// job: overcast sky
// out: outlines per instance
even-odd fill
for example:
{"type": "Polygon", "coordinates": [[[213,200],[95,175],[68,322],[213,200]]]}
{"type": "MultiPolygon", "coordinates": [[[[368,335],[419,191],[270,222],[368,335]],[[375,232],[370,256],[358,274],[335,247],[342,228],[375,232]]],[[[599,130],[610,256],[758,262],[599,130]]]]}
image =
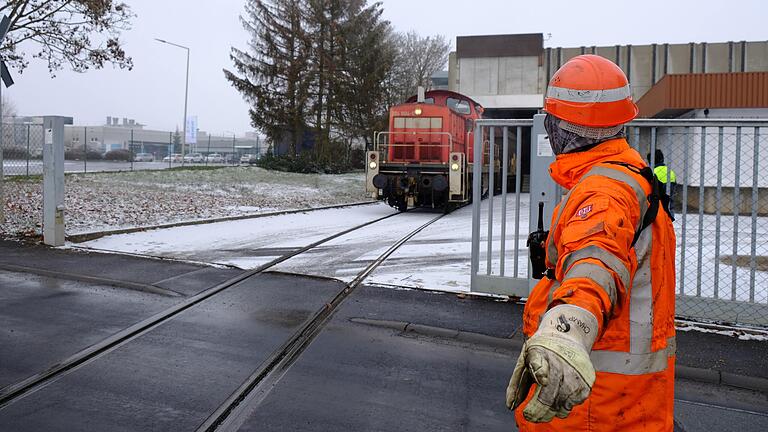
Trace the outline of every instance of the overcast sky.
{"type": "MultiPolygon", "coordinates": [[[[77,125],[102,125],[108,115],[131,118],[153,129],[172,130],[181,125],[183,116],[185,51],[156,42],[156,37],[191,47],[189,114],[199,116],[199,129],[216,133],[236,132],[240,134],[250,129],[247,106],[224,78],[222,68],[231,68],[229,53],[231,46],[243,48],[248,38],[238,19],[243,10],[244,0],[125,0],[135,12],[132,29],[122,36],[127,53],[133,57],[135,67],[131,72],[111,68],[80,74],[64,70],[51,79],[44,63],[33,60],[21,76],[13,71],[17,84],[6,91],[21,115],[55,114],[73,116],[77,125]]],[[[763,0],[701,0],[587,1],[441,0],[383,0],[384,15],[398,31],[414,30],[423,35],[443,34],[455,45],[455,36],[470,35],[526,33],[545,33],[545,46],[564,46],[768,40],[768,3],[763,0]]]]}

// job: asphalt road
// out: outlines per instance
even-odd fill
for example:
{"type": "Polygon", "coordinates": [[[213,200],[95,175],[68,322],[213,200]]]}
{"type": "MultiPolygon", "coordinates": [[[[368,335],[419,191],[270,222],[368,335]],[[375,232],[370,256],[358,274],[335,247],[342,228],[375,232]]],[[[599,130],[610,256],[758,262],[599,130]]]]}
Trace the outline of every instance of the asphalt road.
{"type": "MultiPolygon", "coordinates": [[[[232,430],[514,431],[513,417],[503,406],[505,388],[518,352],[510,341],[520,341],[521,304],[433,292],[363,286],[352,292],[292,363],[277,371],[275,385],[262,389],[260,397],[244,402],[232,430]]],[[[0,431],[109,431],[195,430],[249,377],[275,355],[317,311],[324,310],[345,284],[333,279],[277,273],[256,275],[159,325],[0,408],[0,431]]],[[[131,256],[22,246],[0,241],[0,389],[47,368],[142,319],[238,274],[237,270],[131,256]]],[[[676,430],[688,432],[768,430],[768,394],[709,384],[678,381],[676,395],[676,430]]],[[[379,241],[391,241],[435,215],[415,212],[379,221],[367,231],[373,237],[354,233],[325,244],[310,261],[286,261],[283,270],[334,271],[344,261],[349,265],[326,275],[345,278],[361,268],[384,246],[379,241]]],[[[721,335],[679,332],[679,363],[742,374],[765,374],[766,342],[738,340],[721,335]]],[[[212,236],[206,249],[257,261],[290,251],[312,239],[364,221],[335,212],[310,212],[290,218],[298,235],[286,240],[285,250],[276,250],[269,231],[259,232],[260,244],[218,250],[214,242],[226,233],[205,226],[212,236]]],[[[354,213],[369,220],[380,214],[380,208],[366,206],[354,213]]],[[[186,238],[174,231],[177,244],[186,238]]]]}
{"type": "MultiPolygon", "coordinates": [[[[264,396],[248,407],[234,430],[301,431],[349,430],[372,431],[515,431],[512,415],[503,407],[504,389],[518,352],[503,343],[506,337],[519,338],[519,305],[445,294],[363,286],[349,297],[316,338],[264,396]],[[393,323],[409,323],[409,329],[393,328],[393,323]]],[[[0,430],[25,431],[111,431],[194,430],[315,311],[343,286],[332,280],[277,274],[264,274],[245,281],[209,302],[202,303],[146,334],[82,366],[37,391],[0,408],[0,430]]],[[[90,345],[93,341],[180,299],[90,284],[4,271],[0,280],[1,305],[0,316],[0,375],[5,385],[90,345]]],[[[676,419],[680,432],[768,430],[767,395],[733,388],[678,381],[676,393],[676,419]]],[[[80,261],[79,272],[104,275],[109,265],[122,264],[124,275],[143,267],[139,280],[193,294],[232,274],[231,270],[202,268],[130,257],[71,254],[51,257],[53,267],[80,261]],[[86,263],[94,257],[98,264],[86,263]]]]}

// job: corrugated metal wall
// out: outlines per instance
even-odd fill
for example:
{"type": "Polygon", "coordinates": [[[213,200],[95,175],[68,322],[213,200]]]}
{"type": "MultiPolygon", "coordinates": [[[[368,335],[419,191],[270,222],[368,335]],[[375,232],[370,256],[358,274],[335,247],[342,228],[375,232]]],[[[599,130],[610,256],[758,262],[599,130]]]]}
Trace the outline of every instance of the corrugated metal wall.
{"type": "Polygon", "coordinates": [[[768,107],[768,72],[745,72],[743,73],[715,73],[666,75],[649,91],[642,98],[638,103],[641,117],[651,117],[655,116],[664,110],[681,110],[711,108],[759,108],[768,107]]]}

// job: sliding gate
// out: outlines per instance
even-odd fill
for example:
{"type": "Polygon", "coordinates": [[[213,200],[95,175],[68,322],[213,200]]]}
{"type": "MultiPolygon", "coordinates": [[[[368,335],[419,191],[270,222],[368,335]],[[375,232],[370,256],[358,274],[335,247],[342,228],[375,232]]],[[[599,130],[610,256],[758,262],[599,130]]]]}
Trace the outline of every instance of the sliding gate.
{"type": "MultiPolygon", "coordinates": [[[[678,316],[709,321],[768,326],[768,120],[735,120],[692,119],[688,120],[636,120],[626,126],[627,141],[652,165],[657,165],[656,150],[662,150],[666,165],[676,174],[667,176],[667,190],[673,195],[674,226],[677,238],[676,259],[676,309],[678,316]]],[[[471,291],[526,297],[536,280],[529,279],[529,262],[525,243],[528,233],[536,229],[538,203],[544,203],[543,227],[547,231],[553,209],[562,193],[548,175],[548,165],[554,160],[543,127],[543,115],[536,115],[533,120],[479,120],[475,131],[477,143],[483,136],[488,140],[484,149],[476,148],[474,173],[482,170],[481,163],[507,168],[511,154],[515,153],[516,173],[524,172],[526,163],[520,156],[530,150],[530,193],[524,185],[527,180],[518,174],[514,191],[480,200],[482,192],[479,176],[475,176],[473,202],[471,291]],[[486,153],[485,160],[480,157],[480,150],[486,153]]]]}

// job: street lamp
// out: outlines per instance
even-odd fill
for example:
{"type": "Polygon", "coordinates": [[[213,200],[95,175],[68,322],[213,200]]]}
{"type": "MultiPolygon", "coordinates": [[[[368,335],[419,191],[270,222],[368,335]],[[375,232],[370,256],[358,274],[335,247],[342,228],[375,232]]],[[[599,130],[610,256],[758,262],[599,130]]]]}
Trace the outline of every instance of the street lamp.
{"type": "Polygon", "coordinates": [[[184,159],[187,135],[186,133],[187,123],[188,90],[189,84],[189,64],[190,50],[188,47],[164,40],[155,38],[156,41],[166,44],[174,46],[180,48],[185,49],[187,54],[186,61],[186,75],[185,94],[184,107],[183,130],[182,143],[181,147],[182,165],[184,164],[184,159]]]}

